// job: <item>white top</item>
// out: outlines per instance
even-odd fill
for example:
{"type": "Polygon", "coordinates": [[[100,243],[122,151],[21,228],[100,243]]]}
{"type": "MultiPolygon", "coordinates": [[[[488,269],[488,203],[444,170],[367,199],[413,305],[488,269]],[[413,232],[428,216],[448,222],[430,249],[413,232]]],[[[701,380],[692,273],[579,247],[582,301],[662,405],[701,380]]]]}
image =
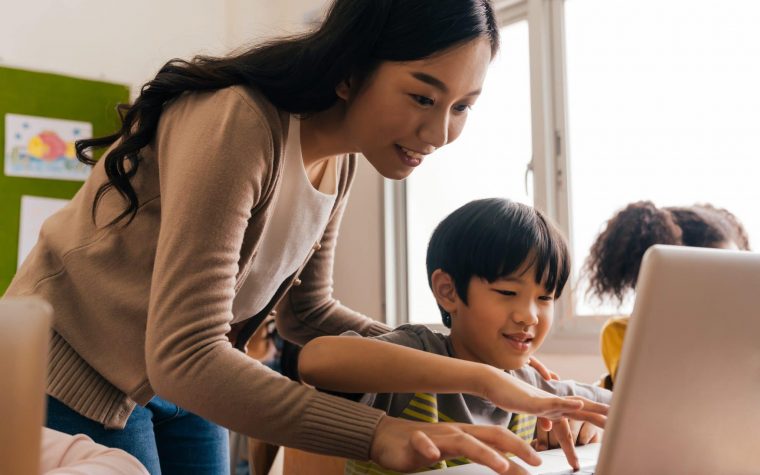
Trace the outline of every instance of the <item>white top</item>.
{"type": "Polygon", "coordinates": [[[291,115],[287,141],[285,145],[282,184],[279,194],[274,199],[273,215],[263,232],[256,258],[248,275],[233,302],[233,323],[249,318],[261,311],[272,298],[282,282],[296,271],[304,262],[313,245],[320,239],[327,225],[337,194],[337,159],[329,159],[319,186],[315,188],[308,179],[304,166],[300,140],[300,121],[291,115]]]}

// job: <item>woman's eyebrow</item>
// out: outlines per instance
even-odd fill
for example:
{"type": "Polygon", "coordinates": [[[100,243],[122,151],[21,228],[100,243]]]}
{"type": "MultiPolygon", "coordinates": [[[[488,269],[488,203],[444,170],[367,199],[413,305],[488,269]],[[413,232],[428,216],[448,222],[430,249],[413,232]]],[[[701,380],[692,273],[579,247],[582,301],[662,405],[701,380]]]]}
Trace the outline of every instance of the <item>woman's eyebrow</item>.
{"type": "MultiPolygon", "coordinates": [[[[412,72],[411,76],[420,81],[430,85],[440,90],[444,93],[448,93],[449,89],[444,82],[437,78],[433,76],[426,73],[420,72],[412,72]]],[[[478,89],[464,95],[467,96],[479,95],[482,89],[478,89]]]]}

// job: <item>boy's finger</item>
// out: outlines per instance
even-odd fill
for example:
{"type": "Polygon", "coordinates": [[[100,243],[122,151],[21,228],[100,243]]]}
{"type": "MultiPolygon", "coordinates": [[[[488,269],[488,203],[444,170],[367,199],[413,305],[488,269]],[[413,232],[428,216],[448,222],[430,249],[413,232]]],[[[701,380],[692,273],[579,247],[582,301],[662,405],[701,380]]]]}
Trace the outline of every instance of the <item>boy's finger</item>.
{"type": "Polygon", "coordinates": [[[557,375],[552,372],[542,363],[535,357],[531,356],[529,359],[529,365],[533,368],[538,372],[540,376],[546,380],[556,379],[551,376],[553,375],[556,376],[557,375]]]}
{"type": "Polygon", "coordinates": [[[553,431],[566,457],[568,462],[574,470],[578,470],[580,466],[579,460],[575,451],[573,436],[569,424],[568,420],[563,418],[559,423],[555,423],[553,431]]]}
{"type": "Polygon", "coordinates": [[[538,451],[543,451],[549,449],[549,445],[550,431],[538,430],[536,432],[536,437],[534,440],[535,445],[531,445],[538,451]]]}
{"type": "Polygon", "coordinates": [[[546,432],[550,431],[552,427],[552,421],[546,418],[542,417],[538,417],[537,424],[540,429],[546,432]]]}

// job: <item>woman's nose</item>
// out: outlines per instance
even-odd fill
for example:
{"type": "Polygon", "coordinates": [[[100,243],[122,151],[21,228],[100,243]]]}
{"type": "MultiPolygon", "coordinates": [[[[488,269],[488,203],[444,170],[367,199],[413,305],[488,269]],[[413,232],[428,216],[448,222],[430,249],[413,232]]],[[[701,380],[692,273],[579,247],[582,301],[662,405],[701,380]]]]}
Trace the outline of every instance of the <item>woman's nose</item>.
{"type": "Polygon", "coordinates": [[[442,147],[448,143],[450,118],[448,112],[441,112],[423,123],[419,132],[419,137],[423,142],[436,148],[442,147]]]}

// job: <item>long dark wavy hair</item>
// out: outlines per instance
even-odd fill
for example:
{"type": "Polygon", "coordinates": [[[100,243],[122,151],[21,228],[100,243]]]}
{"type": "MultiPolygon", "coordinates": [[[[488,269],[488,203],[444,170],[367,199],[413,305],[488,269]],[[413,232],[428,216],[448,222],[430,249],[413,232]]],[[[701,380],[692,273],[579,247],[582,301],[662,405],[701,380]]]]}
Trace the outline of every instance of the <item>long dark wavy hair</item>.
{"type": "Polygon", "coordinates": [[[306,33],[265,42],[243,52],[224,57],[196,56],[190,60],[172,59],[163,66],[155,77],[142,86],[139,96],[131,106],[123,104],[118,106],[121,122],[120,130],[108,136],[76,141],[77,159],[92,166],[97,161],[86,153],[91,150],[110,146],[119,141],[103,160],[108,181],[99,188],[93,204],[93,221],[99,201],[106,192],[115,188],[127,202],[126,208],[110,224],[129,218],[127,224],[134,218],[138,208],[138,197],[129,180],[138,172],[141,150],[153,141],[162,111],[169,102],[186,92],[215,90],[235,85],[246,85],[256,88],[276,107],[287,112],[304,116],[328,109],[337,102],[336,86],[350,77],[359,86],[382,61],[409,61],[427,58],[437,53],[479,37],[489,38],[493,55],[497,52],[499,41],[498,28],[490,0],[334,0],[322,25],[306,33]]]}
{"type": "Polygon", "coordinates": [[[610,297],[621,304],[629,290],[634,290],[645,251],[654,244],[664,244],[714,248],[734,243],[739,249],[749,250],[749,239],[745,229],[736,216],[727,210],[707,204],[700,204],[687,207],[667,207],[659,208],[649,201],[641,201],[630,204],[615,214],[607,223],[605,228],[595,240],[584,266],[584,274],[588,277],[590,285],[587,294],[601,300],[610,297]]]}

